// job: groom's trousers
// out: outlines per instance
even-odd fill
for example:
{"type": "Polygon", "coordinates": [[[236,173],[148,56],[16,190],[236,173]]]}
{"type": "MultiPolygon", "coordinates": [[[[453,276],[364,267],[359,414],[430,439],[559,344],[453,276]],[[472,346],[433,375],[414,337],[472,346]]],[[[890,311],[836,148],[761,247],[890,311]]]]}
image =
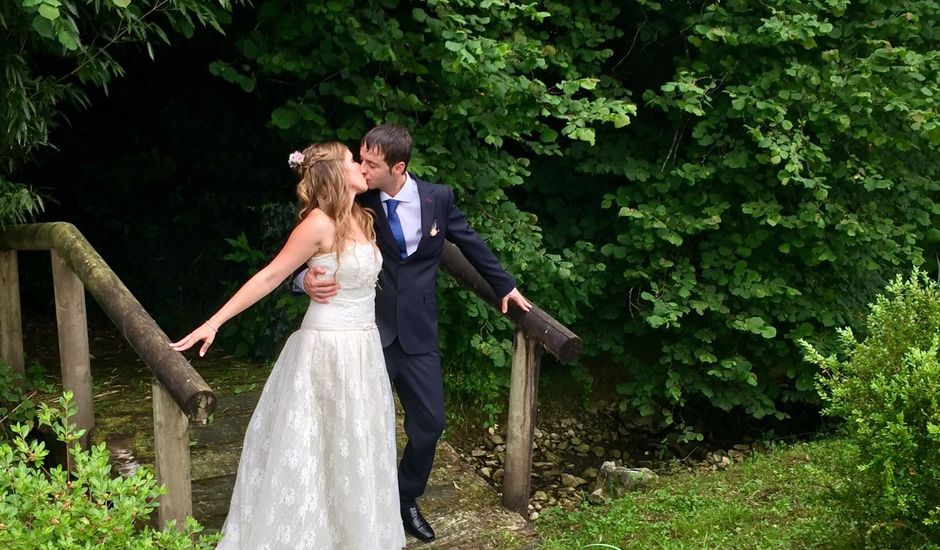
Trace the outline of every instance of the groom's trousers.
{"type": "Polygon", "coordinates": [[[404,351],[397,338],[383,350],[390,380],[398,396],[405,414],[404,427],[408,440],[399,464],[398,477],[401,507],[415,506],[416,499],[424,493],[432,467],[437,443],[444,429],[444,392],[439,351],[410,355],[404,351]]]}

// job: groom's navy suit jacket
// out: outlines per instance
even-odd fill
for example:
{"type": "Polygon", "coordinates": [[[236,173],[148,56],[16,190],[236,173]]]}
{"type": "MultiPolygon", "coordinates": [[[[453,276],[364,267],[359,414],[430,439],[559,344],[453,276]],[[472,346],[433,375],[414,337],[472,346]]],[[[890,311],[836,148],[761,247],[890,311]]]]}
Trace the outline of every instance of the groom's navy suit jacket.
{"type": "Polygon", "coordinates": [[[422,236],[416,251],[402,260],[377,190],[367,191],[358,198],[361,205],[369,208],[374,212],[376,240],[383,257],[383,266],[379,276],[376,301],[376,316],[383,347],[388,347],[397,337],[402,349],[409,354],[420,354],[438,351],[436,279],[445,239],[453,242],[490,285],[500,298],[516,287],[514,278],[503,269],[494,254],[478,234],[469,227],[464,215],[454,204],[454,193],[449,187],[415,179],[420,199],[422,236]]]}

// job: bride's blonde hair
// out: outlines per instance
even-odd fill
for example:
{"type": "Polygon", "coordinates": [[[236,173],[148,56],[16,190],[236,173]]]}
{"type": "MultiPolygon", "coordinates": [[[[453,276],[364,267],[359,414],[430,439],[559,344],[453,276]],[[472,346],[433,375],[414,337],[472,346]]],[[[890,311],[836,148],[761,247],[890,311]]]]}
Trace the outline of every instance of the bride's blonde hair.
{"type": "Polygon", "coordinates": [[[300,178],[295,191],[301,206],[297,217],[302,220],[316,208],[320,209],[335,223],[335,235],[333,251],[338,254],[342,251],[348,237],[351,223],[357,223],[369,241],[373,241],[375,237],[372,218],[368,210],[358,205],[349,192],[345,164],[346,154],[350,150],[344,145],[337,142],[325,142],[311,145],[302,151],[303,160],[296,164],[295,170],[300,178]]]}

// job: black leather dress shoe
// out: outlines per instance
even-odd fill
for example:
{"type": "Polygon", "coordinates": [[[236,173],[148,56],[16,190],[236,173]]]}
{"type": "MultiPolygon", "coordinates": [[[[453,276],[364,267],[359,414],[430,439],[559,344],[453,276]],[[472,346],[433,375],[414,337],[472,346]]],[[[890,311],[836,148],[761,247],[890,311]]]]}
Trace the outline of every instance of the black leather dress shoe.
{"type": "Polygon", "coordinates": [[[402,508],[401,513],[404,529],[407,533],[424,542],[432,542],[435,538],[435,533],[429,524],[421,514],[417,506],[416,505],[408,507],[402,508]]]}

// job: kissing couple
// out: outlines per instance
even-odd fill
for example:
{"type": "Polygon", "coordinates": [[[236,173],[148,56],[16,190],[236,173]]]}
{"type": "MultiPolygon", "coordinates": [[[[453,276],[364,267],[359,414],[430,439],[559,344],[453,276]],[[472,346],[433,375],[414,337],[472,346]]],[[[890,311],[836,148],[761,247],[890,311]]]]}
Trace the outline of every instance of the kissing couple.
{"type": "Polygon", "coordinates": [[[488,246],[469,226],[449,187],[422,181],[408,173],[413,141],[408,131],[399,125],[382,124],[369,131],[362,139],[357,163],[348,147],[336,142],[317,143],[290,155],[289,161],[300,179],[295,190],[300,204],[298,223],[275,258],[249,280],[209,319],[171,347],[180,352],[200,343],[199,356],[204,355],[222,325],[290,279],[295,292],[309,294],[311,301],[301,325],[287,340],[266,383],[246,432],[230,507],[218,549],[266,550],[283,549],[387,550],[404,548],[406,532],[424,542],[435,540],[435,533],[416,503],[428,483],[437,443],[444,429],[444,396],[437,328],[436,279],[445,239],[455,244],[501,298],[504,314],[512,301],[525,312],[532,308],[488,246]],[[402,403],[407,444],[396,467],[396,427],[392,386],[402,403]]]}

